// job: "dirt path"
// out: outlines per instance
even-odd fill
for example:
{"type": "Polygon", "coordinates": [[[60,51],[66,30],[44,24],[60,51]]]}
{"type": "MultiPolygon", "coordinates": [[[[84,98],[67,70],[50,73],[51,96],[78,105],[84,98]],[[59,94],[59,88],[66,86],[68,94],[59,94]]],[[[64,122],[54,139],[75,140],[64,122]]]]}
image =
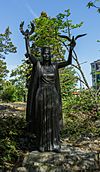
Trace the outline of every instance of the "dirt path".
{"type": "Polygon", "coordinates": [[[0,103],[0,117],[2,117],[7,116],[5,117],[10,116],[17,116],[18,115],[19,116],[23,114],[24,115],[25,115],[26,107],[26,103],[18,102],[19,103],[16,102],[14,103],[0,103]]]}

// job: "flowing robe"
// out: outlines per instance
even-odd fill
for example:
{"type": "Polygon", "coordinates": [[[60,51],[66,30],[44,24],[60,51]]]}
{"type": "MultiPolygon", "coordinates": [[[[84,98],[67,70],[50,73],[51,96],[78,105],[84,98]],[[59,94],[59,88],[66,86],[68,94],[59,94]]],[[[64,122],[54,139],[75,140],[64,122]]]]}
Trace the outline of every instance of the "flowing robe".
{"type": "Polygon", "coordinates": [[[60,146],[60,128],[62,121],[61,104],[61,100],[60,87],[58,70],[57,63],[46,66],[41,63],[38,60],[32,72],[31,79],[29,87],[27,103],[27,109],[26,113],[27,117],[27,121],[29,124],[29,130],[30,132],[35,134],[36,136],[37,149],[41,150],[42,151],[47,151],[52,150],[60,146]]]}

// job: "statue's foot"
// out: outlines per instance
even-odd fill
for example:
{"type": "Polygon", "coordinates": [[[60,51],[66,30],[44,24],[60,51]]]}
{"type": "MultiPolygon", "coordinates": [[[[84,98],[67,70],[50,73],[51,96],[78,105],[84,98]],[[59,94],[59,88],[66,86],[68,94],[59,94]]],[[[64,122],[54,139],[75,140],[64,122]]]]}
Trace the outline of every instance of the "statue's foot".
{"type": "Polygon", "coordinates": [[[39,147],[38,151],[41,152],[45,152],[44,147],[39,147]]]}
{"type": "Polygon", "coordinates": [[[58,153],[62,152],[61,151],[61,146],[59,145],[54,145],[52,151],[58,153]]]}
{"type": "Polygon", "coordinates": [[[58,153],[62,151],[60,150],[61,148],[60,144],[52,144],[54,145],[50,145],[49,147],[44,147],[42,146],[38,147],[38,151],[41,152],[54,152],[58,153]]]}

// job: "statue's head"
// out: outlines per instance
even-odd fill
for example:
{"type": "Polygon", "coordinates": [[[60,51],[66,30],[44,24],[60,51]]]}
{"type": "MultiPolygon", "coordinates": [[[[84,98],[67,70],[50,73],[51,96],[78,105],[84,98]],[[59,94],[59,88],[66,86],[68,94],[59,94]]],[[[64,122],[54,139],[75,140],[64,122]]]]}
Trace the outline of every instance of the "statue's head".
{"type": "Polygon", "coordinates": [[[43,61],[47,62],[51,62],[51,56],[50,47],[43,47],[41,51],[41,56],[42,54],[43,61]]]}

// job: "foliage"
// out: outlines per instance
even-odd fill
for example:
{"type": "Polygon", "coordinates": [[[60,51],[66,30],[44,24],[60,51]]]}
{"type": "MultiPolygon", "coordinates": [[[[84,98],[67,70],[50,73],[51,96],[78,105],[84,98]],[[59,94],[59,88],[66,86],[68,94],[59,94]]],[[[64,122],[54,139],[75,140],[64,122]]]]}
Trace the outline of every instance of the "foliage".
{"type": "Polygon", "coordinates": [[[12,53],[16,53],[16,48],[13,44],[11,40],[10,35],[12,34],[9,28],[10,27],[6,28],[5,32],[2,34],[0,34],[0,58],[4,58],[4,54],[12,53]]]}
{"type": "MultiPolygon", "coordinates": [[[[91,97],[90,91],[84,89],[80,91],[74,90],[76,89],[72,87],[75,85],[75,81],[71,80],[72,76],[74,77],[74,72],[72,69],[68,68],[69,69],[63,69],[66,71],[61,71],[60,76],[61,74],[61,86],[63,90],[62,97],[63,110],[64,118],[64,126],[61,137],[65,138],[67,137],[72,141],[76,141],[81,138],[88,137],[96,137],[100,136],[100,131],[99,127],[97,127],[95,122],[96,120],[100,120],[100,116],[97,116],[96,108],[95,105],[93,97],[91,97]],[[70,74],[68,79],[67,82],[63,82],[66,78],[67,74],[68,71],[70,74]],[[76,91],[79,94],[72,94],[76,91]]],[[[18,111],[17,115],[13,115],[16,114],[15,109],[10,107],[13,111],[11,113],[11,110],[9,115],[7,111],[1,111],[0,113],[4,116],[0,115],[0,152],[2,156],[0,158],[0,165],[5,167],[10,166],[12,167],[16,165],[16,163],[21,163],[20,156],[24,156],[24,152],[34,150],[35,140],[34,136],[31,134],[27,132],[27,125],[25,121],[25,114],[24,114],[19,111],[18,111]]]]}
{"type": "Polygon", "coordinates": [[[75,70],[71,67],[68,67],[60,71],[61,88],[62,94],[62,107],[64,120],[64,127],[62,131],[62,137],[67,137],[74,141],[78,139],[79,137],[83,137],[91,135],[95,136],[100,134],[99,130],[98,129],[94,124],[94,121],[98,118],[99,120],[99,111],[97,106],[100,102],[100,98],[99,100],[98,97],[96,90],[88,89],[77,89],[76,85],[77,83],[77,78],[75,70]],[[96,98],[96,99],[94,98],[95,96],[96,98]]]}
{"type": "Polygon", "coordinates": [[[2,100],[3,101],[5,101],[10,102],[8,101],[12,102],[15,101],[15,95],[16,89],[14,85],[11,85],[13,84],[9,81],[5,81],[3,85],[3,89],[0,97],[2,100]]]}
{"type": "Polygon", "coordinates": [[[63,53],[65,52],[62,47],[61,42],[59,42],[57,38],[59,33],[59,26],[60,28],[57,18],[52,18],[48,17],[46,13],[44,12],[42,12],[40,17],[35,19],[34,21],[33,19],[33,21],[35,25],[35,33],[31,36],[32,46],[31,48],[32,52],[32,53],[35,57],[40,58],[41,56],[40,51],[41,53],[41,48],[45,46],[50,46],[52,50],[52,55],[54,55],[54,58],[58,59],[62,59],[64,55],[63,53]]]}
{"type": "MultiPolygon", "coordinates": [[[[70,91],[70,94],[67,94],[65,98],[63,95],[63,106],[64,122],[64,126],[63,135],[71,138],[72,139],[77,139],[80,135],[88,136],[89,133],[94,133],[95,136],[97,130],[95,125],[94,127],[93,124],[93,119],[96,119],[100,117],[98,116],[97,115],[97,109],[96,105],[95,100],[91,95],[91,91],[93,91],[82,89],[84,90],[77,91],[77,90],[74,92],[70,91]]],[[[94,89],[93,92],[94,94],[94,89]]]]}
{"type": "Polygon", "coordinates": [[[11,80],[9,81],[5,81],[3,84],[3,88],[1,92],[0,99],[4,102],[16,102],[14,101],[18,102],[16,101],[25,102],[26,100],[26,98],[27,90],[24,84],[19,82],[19,79],[17,84],[17,80],[15,83],[15,80],[11,80]]]}
{"type": "Polygon", "coordinates": [[[7,69],[6,62],[4,62],[1,58],[0,61],[0,93],[3,88],[3,85],[5,81],[5,79],[9,71],[7,69]]]}
{"type": "Polygon", "coordinates": [[[65,54],[65,50],[61,41],[59,37],[60,32],[61,33],[65,33],[68,34],[68,28],[70,28],[70,30],[81,27],[83,23],[83,22],[78,23],[80,24],[74,24],[73,25],[72,20],[67,19],[69,18],[71,14],[69,9],[67,10],[65,10],[64,13],[60,13],[54,18],[48,17],[46,13],[44,12],[42,12],[40,17],[33,20],[33,22],[35,25],[35,32],[31,37],[32,45],[31,50],[35,57],[40,56],[40,55],[37,50],[37,49],[42,47],[45,46],[50,46],[52,51],[53,59],[58,60],[59,60],[63,59],[65,54]]]}
{"type": "MultiPolygon", "coordinates": [[[[22,63],[21,65],[16,68],[17,69],[12,70],[10,77],[11,79],[10,80],[12,83],[16,88],[16,101],[26,101],[27,90],[26,86],[29,87],[25,84],[28,83],[29,78],[28,75],[27,70],[29,72],[27,69],[27,64],[26,63],[22,63]]],[[[31,70],[31,69],[32,68],[28,69],[31,70]]]]}
{"type": "Polygon", "coordinates": [[[69,35],[67,36],[72,36],[70,35],[69,34],[69,28],[70,30],[70,31],[74,29],[76,29],[82,26],[83,24],[83,22],[81,22],[78,24],[73,24],[73,21],[70,19],[68,19],[72,16],[71,15],[70,9],[68,9],[63,12],[65,13],[59,13],[57,16],[57,21],[59,25],[59,28],[61,33],[65,33],[69,35]]]}
{"type": "Polygon", "coordinates": [[[96,8],[98,13],[100,13],[100,7],[95,4],[100,1],[100,0],[96,0],[94,1],[89,1],[87,5],[88,9],[89,8],[93,7],[96,8]]]}
{"type": "Polygon", "coordinates": [[[75,75],[76,72],[75,71],[72,67],[67,67],[63,69],[60,69],[60,73],[59,71],[60,75],[60,81],[62,96],[63,98],[70,95],[70,92],[74,92],[77,82],[77,79],[75,75]]]}
{"type": "Polygon", "coordinates": [[[9,28],[10,27],[6,28],[5,32],[2,34],[0,34],[0,95],[3,89],[3,85],[5,82],[6,77],[8,72],[9,72],[7,69],[6,63],[3,59],[5,58],[5,54],[6,55],[9,53],[14,53],[16,52],[16,48],[13,44],[10,37],[11,33],[9,28]]]}
{"type": "MultiPolygon", "coordinates": [[[[16,68],[17,69],[12,70],[9,81],[4,80],[3,85],[3,86],[0,98],[3,100],[1,101],[8,101],[6,102],[12,101],[10,102],[17,101],[26,101],[27,90],[26,85],[26,78],[29,79],[26,76],[27,72],[26,70],[27,66],[26,62],[24,66],[23,64],[16,68]]],[[[4,70],[3,73],[4,75],[4,70]]]]}
{"type": "Polygon", "coordinates": [[[15,117],[12,115],[13,116],[9,116],[2,118],[0,118],[0,155],[1,153],[0,160],[0,166],[4,166],[5,167],[9,166],[9,168],[12,163],[14,165],[18,159],[19,155],[20,157],[21,152],[19,151],[22,144],[23,144],[23,146],[22,150],[24,149],[24,145],[21,140],[22,137],[23,139],[23,134],[25,138],[25,128],[26,126],[25,121],[23,117],[15,117]]]}
{"type": "MultiPolygon", "coordinates": [[[[11,170],[12,171],[10,168],[12,168],[16,166],[17,165],[21,164],[22,160],[23,160],[23,156],[26,151],[30,151],[34,150],[35,141],[34,136],[27,131],[27,124],[25,118],[25,104],[23,103],[7,103],[9,104],[2,103],[4,104],[0,104],[0,109],[1,107],[0,114],[0,156],[0,167],[4,168],[5,169],[5,167],[11,170]]],[[[5,170],[6,172],[7,170],[7,169],[5,170]]]]}

